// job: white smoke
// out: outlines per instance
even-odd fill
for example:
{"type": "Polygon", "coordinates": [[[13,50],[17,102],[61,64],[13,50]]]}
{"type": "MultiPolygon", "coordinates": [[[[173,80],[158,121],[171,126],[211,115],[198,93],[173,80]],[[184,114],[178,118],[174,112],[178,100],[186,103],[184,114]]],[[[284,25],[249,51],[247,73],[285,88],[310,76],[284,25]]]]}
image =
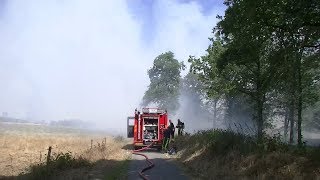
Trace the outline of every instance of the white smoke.
{"type": "Polygon", "coordinates": [[[202,15],[200,6],[195,2],[182,3],[174,1],[158,1],[153,6],[152,12],[154,19],[153,41],[148,42],[143,40],[142,20],[136,17],[125,0],[100,0],[88,1],[82,0],[58,1],[49,1],[33,0],[27,1],[9,0],[0,2],[1,9],[0,18],[0,75],[1,88],[0,97],[0,112],[8,112],[9,116],[26,119],[42,120],[79,119],[97,123],[102,128],[124,131],[126,127],[126,117],[132,115],[139,104],[148,83],[147,69],[151,66],[154,58],[162,52],[170,50],[174,52],[178,60],[186,60],[189,54],[202,55],[208,44],[208,38],[216,21],[215,17],[219,13],[216,9],[208,15],[202,15]]]}

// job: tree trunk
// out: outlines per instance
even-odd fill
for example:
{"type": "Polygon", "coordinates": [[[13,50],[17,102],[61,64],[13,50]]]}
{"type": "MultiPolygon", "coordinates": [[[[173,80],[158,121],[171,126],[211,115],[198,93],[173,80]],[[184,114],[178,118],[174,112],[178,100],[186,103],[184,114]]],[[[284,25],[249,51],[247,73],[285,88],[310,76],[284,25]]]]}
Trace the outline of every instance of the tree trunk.
{"type": "Polygon", "coordinates": [[[256,96],[257,112],[257,129],[258,141],[262,140],[263,134],[263,124],[264,126],[263,117],[263,110],[264,98],[265,96],[263,92],[262,81],[260,74],[261,76],[261,65],[259,59],[257,62],[257,72],[256,76],[257,80],[256,85],[256,96]]]}
{"type": "Polygon", "coordinates": [[[258,124],[257,122],[258,128],[258,139],[261,140],[263,136],[263,105],[264,103],[263,98],[258,98],[257,101],[257,118],[258,124]]]}
{"type": "Polygon", "coordinates": [[[216,116],[217,118],[217,101],[215,98],[214,102],[214,106],[213,119],[213,129],[217,128],[216,127],[215,128],[217,119],[216,116]]]}
{"type": "Polygon", "coordinates": [[[292,65],[292,74],[290,92],[290,102],[289,113],[290,131],[290,137],[289,142],[291,145],[294,141],[294,119],[295,114],[296,94],[296,64],[293,58],[292,65]]]}
{"type": "Polygon", "coordinates": [[[288,114],[288,110],[286,107],[285,111],[285,115],[284,126],[284,137],[285,141],[287,141],[288,133],[289,119],[288,114]]]}
{"type": "Polygon", "coordinates": [[[289,108],[289,116],[290,128],[290,132],[289,143],[292,144],[294,139],[294,107],[295,109],[294,103],[295,105],[294,100],[294,99],[295,98],[291,97],[291,100],[289,108]]]}
{"type": "Polygon", "coordinates": [[[231,96],[226,96],[226,110],[224,118],[224,121],[227,127],[230,128],[231,128],[230,123],[232,122],[233,116],[233,109],[232,111],[233,104],[233,100],[231,96]]]}
{"type": "Polygon", "coordinates": [[[298,137],[297,142],[298,140],[298,146],[302,146],[302,131],[301,127],[302,121],[302,84],[301,79],[302,81],[301,68],[301,60],[300,56],[297,60],[297,64],[298,78],[298,82],[297,86],[298,92],[298,105],[297,103],[298,116],[297,123],[298,137]]]}

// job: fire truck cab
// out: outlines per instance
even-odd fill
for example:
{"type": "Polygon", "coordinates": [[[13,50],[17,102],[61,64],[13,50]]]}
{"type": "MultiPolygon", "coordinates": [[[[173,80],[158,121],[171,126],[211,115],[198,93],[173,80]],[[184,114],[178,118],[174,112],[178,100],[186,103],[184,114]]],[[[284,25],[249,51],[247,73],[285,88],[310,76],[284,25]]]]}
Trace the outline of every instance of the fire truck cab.
{"type": "Polygon", "coordinates": [[[135,149],[139,149],[139,148],[147,146],[154,142],[153,147],[160,148],[161,148],[163,139],[164,137],[164,130],[167,126],[168,122],[168,116],[166,110],[164,110],[156,108],[142,108],[142,112],[141,112],[136,109],[135,112],[135,116],[133,117],[128,117],[127,122],[127,134],[129,138],[133,138],[133,144],[135,149]]]}

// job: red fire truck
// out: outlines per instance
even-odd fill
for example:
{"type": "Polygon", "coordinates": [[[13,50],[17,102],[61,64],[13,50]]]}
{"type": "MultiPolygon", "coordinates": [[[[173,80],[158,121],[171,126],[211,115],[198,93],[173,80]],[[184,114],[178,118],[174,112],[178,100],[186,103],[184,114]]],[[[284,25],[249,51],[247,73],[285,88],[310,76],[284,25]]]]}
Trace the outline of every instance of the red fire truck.
{"type": "Polygon", "coordinates": [[[168,116],[166,110],[164,110],[156,108],[142,108],[142,112],[135,110],[135,116],[133,117],[128,117],[127,122],[127,129],[128,137],[133,137],[133,144],[135,149],[139,149],[139,148],[147,146],[154,142],[153,147],[160,148],[161,148],[162,144],[162,141],[164,137],[164,130],[167,126],[168,122],[168,116]]]}

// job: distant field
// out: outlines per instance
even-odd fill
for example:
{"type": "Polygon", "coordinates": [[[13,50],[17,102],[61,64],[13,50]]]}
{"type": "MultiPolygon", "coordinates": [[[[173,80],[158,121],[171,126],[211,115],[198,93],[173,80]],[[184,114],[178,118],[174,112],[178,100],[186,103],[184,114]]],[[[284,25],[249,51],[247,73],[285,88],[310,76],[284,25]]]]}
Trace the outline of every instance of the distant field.
{"type": "Polygon", "coordinates": [[[25,123],[16,123],[0,122],[0,134],[9,134],[7,133],[13,134],[17,133],[18,134],[26,134],[30,133],[35,134],[41,134],[41,135],[54,133],[55,134],[85,134],[100,134],[100,136],[102,132],[97,133],[97,131],[72,128],[64,127],[52,126],[39,124],[25,123]]]}
{"type": "Polygon", "coordinates": [[[95,161],[101,159],[109,159],[122,160],[127,157],[123,156],[127,153],[121,149],[122,144],[120,143],[116,144],[114,138],[103,133],[97,133],[90,131],[68,128],[44,126],[44,125],[16,123],[0,123],[0,176],[15,176],[27,171],[27,169],[30,165],[45,161],[48,147],[52,146],[52,152],[54,153],[71,151],[75,155],[85,157],[91,161],[95,161]],[[93,140],[93,146],[99,146],[104,140],[108,149],[104,151],[94,152],[92,151],[86,151],[91,148],[91,140],[93,140]]]}

